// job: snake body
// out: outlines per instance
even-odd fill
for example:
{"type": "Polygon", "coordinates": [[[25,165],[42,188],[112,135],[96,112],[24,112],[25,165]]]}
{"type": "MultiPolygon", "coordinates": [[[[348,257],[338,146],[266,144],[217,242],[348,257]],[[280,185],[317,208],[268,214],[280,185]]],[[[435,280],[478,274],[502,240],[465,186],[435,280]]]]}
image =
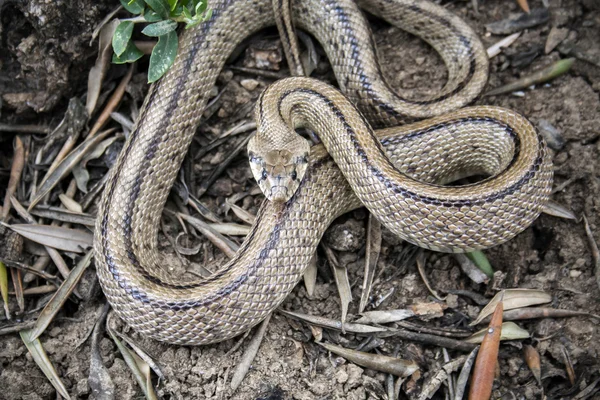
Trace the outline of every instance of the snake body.
{"type": "MultiPolygon", "coordinates": [[[[400,188],[393,199],[377,199],[371,206],[383,208],[384,214],[408,217],[399,230],[407,240],[426,247],[451,251],[493,246],[520,232],[538,215],[548,195],[552,177],[547,149],[528,122],[516,113],[491,107],[475,107],[399,128],[375,132],[381,145],[359,141],[340,153],[359,155],[340,171],[329,154],[320,146],[312,149],[306,174],[291,200],[284,203],[263,203],[251,231],[233,259],[209,278],[182,283],[163,272],[157,246],[157,235],[162,209],[221,68],[236,45],[253,32],[274,23],[270,0],[210,1],[214,16],[205,24],[184,33],[176,62],[164,78],[150,88],[135,126],[110,173],[100,204],[95,234],[95,259],[101,285],[115,312],[136,330],[157,340],[186,345],[211,343],[234,337],[260,322],[280,304],[300,279],[325,230],[334,218],[363,204],[343,178],[349,171],[364,182],[391,185],[377,175],[362,175],[371,159],[360,152],[363,146],[390,156],[391,164],[377,165],[397,176],[402,170],[421,182],[410,180],[410,191],[400,188]],[[451,190],[422,183],[448,181],[472,171],[498,174],[480,185],[451,190]],[[445,238],[435,232],[444,226],[453,236],[445,238]],[[478,225],[484,227],[476,233],[470,232],[478,225]],[[401,205],[392,205],[399,198],[401,205]]],[[[448,83],[438,96],[415,101],[402,98],[387,86],[377,66],[369,28],[355,4],[347,0],[297,0],[293,6],[294,18],[299,27],[312,33],[323,46],[333,66],[340,87],[375,126],[385,126],[441,114],[468,104],[483,88],[487,75],[487,62],[480,42],[464,23],[441,8],[422,1],[398,0],[375,0],[363,5],[375,13],[380,12],[392,23],[408,24],[408,30],[424,38],[440,52],[448,67],[448,83]]],[[[260,113],[268,110],[290,117],[294,108],[320,104],[328,119],[310,121],[315,128],[326,125],[349,132],[370,131],[369,125],[338,92],[302,81],[285,81],[261,97],[260,113]]]]}

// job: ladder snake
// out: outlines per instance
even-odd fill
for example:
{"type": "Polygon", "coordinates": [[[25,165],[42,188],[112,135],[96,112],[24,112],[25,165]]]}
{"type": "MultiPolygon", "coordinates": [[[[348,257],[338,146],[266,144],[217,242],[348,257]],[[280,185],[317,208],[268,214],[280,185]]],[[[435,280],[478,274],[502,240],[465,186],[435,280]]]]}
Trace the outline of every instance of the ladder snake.
{"type": "Polygon", "coordinates": [[[305,174],[289,202],[263,202],[252,229],[234,257],[209,278],[181,282],[162,270],[157,233],[162,210],[215,82],[228,56],[245,37],[275,23],[271,0],[210,0],[213,15],[209,21],[183,33],[175,63],[163,79],[151,86],[135,125],[112,169],[99,205],[94,244],[96,268],[103,291],[116,313],[134,329],[153,338],[175,344],[191,345],[213,343],[236,336],[259,323],[280,304],[299,281],[328,225],[338,216],[364,204],[401,237],[420,246],[441,251],[466,251],[500,244],[523,230],[538,216],[550,192],[552,174],[549,150],[529,122],[514,112],[494,107],[466,107],[483,89],[487,79],[488,62],[481,42],[464,22],[439,6],[417,0],[364,0],[359,6],[426,40],[440,54],[448,69],[448,81],[444,88],[431,97],[412,101],[393,91],[381,76],[369,27],[357,5],[349,0],[293,0],[293,21],[320,41],[331,63],[339,86],[350,102],[334,88],[307,78],[290,78],[273,84],[260,98],[257,109],[259,127],[268,118],[267,131],[292,123],[312,128],[318,133],[325,129],[341,133],[341,139],[323,139],[330,153],[321,146],[311,147],[305,174]],[[494,175],[476,184],[457,187],[436,186],[471,173],[494,175]],[[376,131],[372,138],[370,126],[388,127],[423,119],[428,120],[376,131]],[[359,190],[351,188],[346,179],[355,177],[359,190]]]}

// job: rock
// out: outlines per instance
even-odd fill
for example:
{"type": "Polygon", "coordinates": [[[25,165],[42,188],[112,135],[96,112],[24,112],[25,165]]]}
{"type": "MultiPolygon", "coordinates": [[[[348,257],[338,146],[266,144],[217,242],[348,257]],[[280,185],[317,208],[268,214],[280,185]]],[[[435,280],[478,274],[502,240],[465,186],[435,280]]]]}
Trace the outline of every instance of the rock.
{"type": "Polygon", "coordinates": [[[335,250],[341,251],[354,252],[361,248],[365,242],[366,231],[364,225],[353,219],[349,219],[345,223],[334,225],[328,229],[325,235],[325,243],[335,250]]]}
{"type": "Polygon", "coordinates": [[[552,27],[548,35],[545,46],[544,50],[545,54],[549,54],[553,50],[564,40],[568,37],[569,33],[569,29],[563,28],[552,27]]]}
{"type": "Polygon", "coordinates": [[[256,80],[252,79],[244,79],[240,81],[240,85],[249,91],[253,91],[259,84],[260,83],[256,80]]]}

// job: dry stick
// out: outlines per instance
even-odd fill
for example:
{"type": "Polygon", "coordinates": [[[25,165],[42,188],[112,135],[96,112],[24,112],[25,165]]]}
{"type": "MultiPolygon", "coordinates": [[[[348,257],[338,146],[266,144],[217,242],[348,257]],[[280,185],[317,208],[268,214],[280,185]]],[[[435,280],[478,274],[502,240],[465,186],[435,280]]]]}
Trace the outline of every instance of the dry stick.
{"type": "Polygon", "coordinates": [[[409,321],[396,321],[395,325],[400,327],[406,329],[420,333],[425,333],[443,337],[464,338],[471,336],[472,332],[466,331],[466,330],[438,327],[430,327],[422,325],[417,324],[409,321]]]}
{"type": "MultiPolygon", "coordinates": [[[[517,309],[509,310],[504,312],[503,320],[506,321],[525,320],[529,319],[552,318],[563,318],[579,316],[584,316],[593,318],[600,321],[600,316],[581,311],[538,307],[533,308],[529,307],[517,309]]],[[[488,323],[492,317],[488,316],[480,322],[483,323],[488,323]]]]}
{"type": "Polygon", "coordinates": [[[288,74],[269,71],[251,68],[243,67],[229,66],[228,69],[245,73],[253,74],[267,78],[276,79],[274,80],[282,79],[289,76],[288,74]]]}
{"type": "Polygon", "coordinates": [[[93,137],[104,125],[109,119],[111,113],[115,110],[122,98],[125,92],[125,89],[132,77],[133,73],[134,64],[132,64],[128,70],[127,74],[123,78],[114,92],[107,103],[104,109],[100,115],[97,121],[86,137],[93,137]]]}
{"type": "Polygon", "coordinates": [[[594,238],[587,219],[585,215],[583,215],[583,219],[585,231],[592,251],[592,258],[594,262],[594,273],[597,284],[600,289],[600,253],[597,245],[594,238]]]}
{"type": "Polygon", "coordinates": [[[46,134],[50,133],[50,128],[46,126],[34,125],[20,125],[0,124],[0,132],[21,133],[46,134]]]}
{"type": "Polygon", "coordinates": [[[392,332],[378,335],[384,337],[393,336],[401,339],[424,344],[437,346],[459,351],[470,352],[476,347],[476,345],[458,340],[433,335],[407,331],[405,330],[393,330],[392,332]]]}
{"type": "Polygon", "coordinates": [[[23,143],[19,136],[15,136],[14,151],[14,155],[10,175],[10,177],[6,193],[2,210],[2,221],[6,221],[11,208],[11,204],[10,199],[15,193],[20,180],[25,163],[25,152],[23,143]]]}

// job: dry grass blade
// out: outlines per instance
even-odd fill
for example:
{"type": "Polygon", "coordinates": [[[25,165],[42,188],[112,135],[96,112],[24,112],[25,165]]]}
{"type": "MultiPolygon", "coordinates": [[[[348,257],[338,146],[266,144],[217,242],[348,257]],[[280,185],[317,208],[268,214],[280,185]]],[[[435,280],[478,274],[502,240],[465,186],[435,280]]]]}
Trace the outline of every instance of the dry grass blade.
{"type": "Polygon", "coordinates": [[[484,318],[493,313],[503,294],[504,310],[516,309],[533,305],[548,303],[552,301],[552,295],[541,290],[531,289],[507,289],[495,295],[493,299],[488,304],[480,313],[477,319],[468,325],[473,326],[479,324],[484,318]]]}
{"type": "Polygon", "coordinates": [[[10,312],[8,304],[8,276],[7,269],[4,263],[0,260],[0,294],[2,298],[3,302],[3,306],[6,318],[10,321],[11,317],[10,312]]]}
{"type": "Polygon", "coordinates": [[[542,383],[541,380],[541,366],[540,355],[534,347],[530,345],[524,345],[523,349],[524,355],[525,360],[528,366],[537,382],[540,387],[542,383]]]}
{"type": "Polygon", "coordinates": [[[565,219],[573,220],[577,220],[576,215],[572,211],[561,205],[552,201],[548,201],[544,206],[542,212],[546,214],[565,219]]]}
{"type": "Polygon", "coordinates": [[[471,352],[467,357],[455,385],[456,389],[454,400],[463,400],[464,395],[470,374],[473,365],[479,350],[479,346],[474,349],[471,352]]]}
{"type": "Polygon", "coordinates": [[[206,219],[216,223],[223,222],[221,218],[220,218],[201,202],[196,198],[190,194],[188,199],[187,204],[196,210],[200,215],[206,219]]]}
{"type": "Polygon", "coordinates": [[[38,270],[32,267],[22,263],[15,261],[3,259],[0,259],[5,265],[12,268],[16,268],[26,272],[29,272],[50,281],[56,281],[57,277],[44,271],[38,270]]]}
{"type": "Polygon", "coordinates": [[[531,12],[530,11],[529,5],[527,0],[517,0],[517,2],[521,8],[521,9],[527,13],[531,12]]]}
{"type": "Polygon", "coordinates": [[[421,250],[420,250],[416,260],[417,268],[422,280],[429,291],[436,299],[440,301],[444,301],[445,297],[441,296],[431,285],[425,271],[425,253],[421,250]]]}
{"type": "Polygon", "coordinates": [[[89,138],[93,138],[110,118],[110,114],[114,111],[121,100],[125,92],[126,87],[132,77],[134,68],[134,64],[131,64],[126,75],[122,79],[117,87],[107,102],[105,107],[87,136],[89,138]]]}
{"type": "Polygon", "coordinates": [[[70,399],[68,392],[57,373],[56,370],[48,357],[39,339],[31,339],[29,330],[23,330],[19,332],[21,338],[31,355],[33,359],[60,395],[66,399],[70,399]]]}
{"type": "MultiPolygon", "coordinates": [[[[591,395],[594,395],[593,391],[600,381],[600,378],[594,381],[584,389],[572,398],[572,400],[581,400],[589,398],[592,398],[591,395]]],[[[592,399],[597,399],[597,397],[592,397],[594,398],[592,399]]]]}
{"type": "Polygon", "coordinates": [[[19,136],[15,136],[14,143],[14,150],[9,182],[7,187],[2,210],[1,218],[0,220],[5,221],[9,214],[11,207],[10,199],[14,194],[20,181],[21,176],[25,163],[25,151],[23,143],[19,136]]]}
{"type": "Polygon", "coordinates": [[[401,377],[406,377],[411,375],[420,368],[418,366],[414,361],[400,359],[398,358],[381,355],[362,352],[341,347],[336,345],[325,343],[316,343],[329,351],[341,356],[354,363],[363,367],[395,375],[401,377]]]}
{"type": "Polygon", "coordinates": [[[418,400],[425,400],[431,398],[438,390],[444,382],[448,381],[451,377],[452,372],[456,371],[464,364],[467,359],[467,356],[462,356],[452,361],[448,362],[441,367],[440,370],[424,383],[420,394],[419,395],[418,400]]]}
{"type": "Polygon", "coordinates": [[[509,47],[513,43],[518,39],[522,32],[518,32],[508,36],[491,46],[487,50],[488,58],[492,58],[499,54],[503,48],[509,47]]]}
{"type": "Polygon", "coordinates": [[[363,313],[367,305],[371,291],[376,267],[381,250],[382,237],[381,228],[381,223],[370,213],[368,222],[367,235],[366,255],[365,260],[364,277],[362,287],[361,297],[358,310],[358,313],[363,313]]]}
{"type": "Polygon", "coordinates": [[[112,57],[112,38],[117,27],[120,23],[120,21],[116,19],[102,27],[99,33],[99,41],[98,56],[94,66],[89,70],[88,79],[86,105],[86,109],[89,116],[94,112],[101,89],[105,74],[109,67],[112,57]]]}
{"type": "Polygon", "coordinates": [[[536,84],[544,83],[557,77],[567,72],[568,72],[575,60],[574,58],[567,58],[559,61],[533,74],[520,79],[516,81],[492,90],[486,93],[484,96],[492,96],[512,92],[523,89],[536,84]]]}
{"type": "Polygon", "coordinates": [[[75,268],[71,272],[68,277],[58,289],[51,299],[42,311],[39,316],[34,327],[30,332],[30,339],[37,339],[45,330],[60,310],[77,285],[83,273],[91,263],[91,259],[93,255],[93,251],[91,249],[79,262],[75,268]]]}
{"type": "Polygon", "coordinates": [[[66,157],[65,157],[55,169],[44,181],[38,189],[35,197],[30,201],[29,210],[39,203],[46,195],[48,193],[79,163],[88,152],[94,149],[94,147],[115,130],[107,130],[107,131],[95,137],[90,138],[82,143],[76,148],[66,157]]]}
{"type": "Polygon", "coordinates": [[[92,246],[93,240],[93,236],[91,233],[81,230],[45,225],[19,224],[14,225],[5,225],[19,234],[28,239],[46,246],[61,250],[79,253],[83,253],[88,248],[92,246]]]}
{"type": "Polygon", "coordinates": [[[338,259],[332,249],[325,245],[322,245],[332,270],[340,298],[341,312],[342,332],[344,332],[344,324],[346,320],[349,304],[352,300],[351,288],[350,285],[347,272],[347,268],[340,266],[338,259]]]}
{"type": "MultiPolygon", "coordinates": [[[[527,339],[531,336],[528,331],[520,327],[513,322],[503,322],[502,325],[502,330],[501,335],[499,341],[513,340],[518,340],[527,339]]],[[[465,339],[465,342],[476,344],[481,344],[489,330],[490,329],[486,328],[478,331],[468,338],[465,339]]]]}
{"type": "Polygon", "coordinates": [[[237,390],[250,368],[263,340],[263,338],[272,315],[270,313],[260,325],[244,353],[240,362],[238,362],[231,380],[230,386],[233,391],[237,390]]]}
{"type": "Polygon", "coordinates": [[[583,214],[583,218],[584,226],[585,230],[592,253],[592,257],[594,265],[594,273],[597,284],[600,289],[600,255],[598,247],[591,230],[586,216],[583,214]]]}
{"type": "Polygon", "coordinates": [[[29,329],[34,325],[34,321],[27,321],[25,322],[21,322],[8,325],[2,324],[2,327],[0,327],[0,336],[8,334],[16,333],[29,329]]]}
{"type": "Polygon", "coordinates": [[[500,297],[496,305],[492,319],[485,333],[485,336],[480,347],[476,360],[471,382],[469,394],[469,400],[482,400],[490,398],[495,374],[495,368],[498,361],[499,345],[502,332],[503,299],[502,296],[502,291],[500,297]]]}
{"type": "Polygon", "coordinates": [[[304,273],[303,279],[307,294],[309,298],[313,296],[316,285],[317,274],[318,270],[317,265],[317,257],[316,252],[312,257],[307,268],[304,273]]]}
{"type": "Polygon", "coordinates": [[[567,374],[568,377],[572,387],[576,382],[576,376],[572,362],[570,358],[570,356],[567,350],[564,346],[561,346],[561,350],[567,374]]]}
{"type": "Polygon", "coordinates": [[[38,295],[56,292],[57,288],[54,284],[53,285],[46,284],[25,289],[23,292],[23,296],[38,295]]]}
{"type": "Polygon", "coordinates": [[[95,227],[95,216],[89,214],[72,212],[56,207],[42,205],[38,205],[30,211],[33,215],[58,221],[83,225],[90,227],[95,227]]]}
{"type": "Polygon", "coordinates": [[[104,307],[101,315],[94,327],[92,334],[92,340],[90,348],[90,370],[88,376],[88,384],[92,392],[93,398],[99,400],[113,400],[115,397],[115,386],[106,367],[105,368],[99,348],[99,343],[103,337],[106,317],[110,309],[107,302],[104,307]]]}
{"type": "MultiPolygon", "coordinates": [[[[510,310],[504,312],[504,320],[507,321],[521,320],[545,318],[560,318],[580,316],[584,316],[599,320],[600,320],[600,315],[597,315],[581,311],[558,309],[539,307],[534,307],[530,308],[526,308],[510,310]]],[[[489,322],[489,317],[485,317],[480,323],[485,323],[489,322]]]]}
{"type": "Polygon", "coordinates": [[[231,209],[237,217],[248,224],[252,225],[254,222],[256,218],[257,217],[246,210],[234,204],[227,201],[227,204],[231,209]]]}
{"type": "Polygon", "coordinates": [[[361,318],[355,321],[356,323],[369,324],[382,324],[400,321],[414,316],[415,312],[411,310],[407,309],[399,309],[395,310],[391,310],[371,311],[361,313],[361,318]]]}
{"type": "MultiPolygon", "coordinates": [[[[57,250],[49,246],[45,246],[45,249],[52,260],[61,274],[65,279],[69,276],[70,271],[64,260],[60,254],[57,250]]],[[[36,224],[35,220],[23,207],[17,200],[17,199],[11,196],[11,201],[13,206],[17,212],[23,219],[30,224],[36,224]]]]}
{"type": "Polygon", "coordinates": [[[120,339],[126,342],[144,362],[148,364],[148,365],[156,374],[159,378],[159,381],[166,379],[161,369],[151,357],[131,339],[124,335],[118,332],[113,332],[120,337],[120,339]]]}
{"type": "Polygon", "coordinates": [[[109,326],[108,331],[118,348],[125,361],[145,395],[146,399],[157,399],[154,389],[149,378],[150,367],[136,355],[126,348],[117,337],[109,326]]]}
{"type": "Polygon", "coordinates": [[[15,293],[16,300],[21,314],[25,311],[25,304],[23,291],[21,271],[15,269],[11,269],[11,276],[15,293]]]}
{"type": "MultiPolygon", "coordinates": [[[[286,316],[304,321],[310,324],[322,327],[342,331],[342,323],[338,320],[333,320],[328,318],[293,312],[279,309],[278,312],[286,316]]],[[[385,328],[376,327],[354,323],[344,323],[343,326],[344,330],[349,333],[363,334],[371,334],[381,332],[388,332],[389,330],[385,328]]]]}
{"type": "Polygon", "coordinates": [[[206,223],[196,218],[187,215],[182,213],[177,213],[178,216],[186,221],[204,235],[229,258],[233,258],[239,247],[238,245],[225,237],[212,228],[206,223]]]}
{"type": "Polygon", "coordinates": [[[69,211],[77,213],[82,213],[83,211],[82,206],[74,200],[63,193],[62,193],[60,194],[59,195],[59,199],[64,207],[69,211]]]}
{"type": "Polygon", "coordinates": [[[213,229],[217,232],[224,235],[235,236],[246,236],[250,232],[251,228],[246,225],[242,225],[234,223],[213,223],[207,225],[213,229]]]}

